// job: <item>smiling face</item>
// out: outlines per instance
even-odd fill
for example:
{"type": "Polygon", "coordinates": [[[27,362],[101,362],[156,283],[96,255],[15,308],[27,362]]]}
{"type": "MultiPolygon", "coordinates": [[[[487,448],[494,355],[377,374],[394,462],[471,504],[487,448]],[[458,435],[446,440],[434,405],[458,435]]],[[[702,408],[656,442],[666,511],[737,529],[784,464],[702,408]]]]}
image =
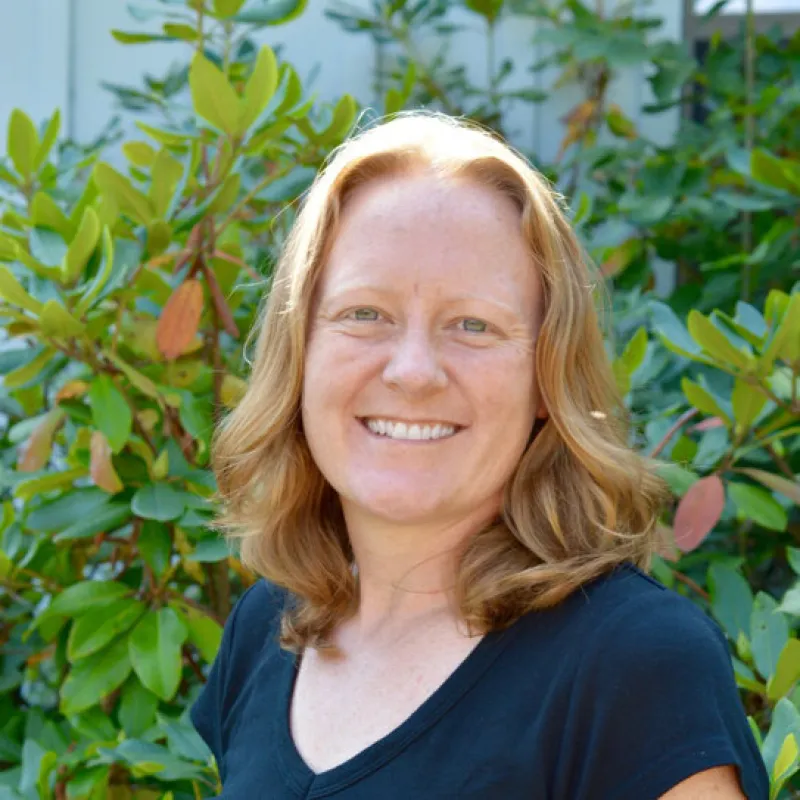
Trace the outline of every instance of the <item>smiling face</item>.
{"type": "Polygon", "coordinates": [[[304,432],[316,464],[341,499],[346,518],[377,519],[402,525],[484,523],[499,511],[504,487],[526,446],[539,406],[534,373],[534,344],[540,322],[541,290],[520,226],[520,213],[512,201],[495,190],[476,183],[419,174],[378,179],[358,189],[348,200],[318,284],[309,326],[302,406],[304,432]]]}

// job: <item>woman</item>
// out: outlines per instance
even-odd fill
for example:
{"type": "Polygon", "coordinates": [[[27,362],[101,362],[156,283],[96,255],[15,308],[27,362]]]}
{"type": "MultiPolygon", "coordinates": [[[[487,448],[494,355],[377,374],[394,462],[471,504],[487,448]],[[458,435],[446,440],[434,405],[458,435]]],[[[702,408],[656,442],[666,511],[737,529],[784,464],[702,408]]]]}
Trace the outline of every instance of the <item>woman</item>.
{"type": "Polygon", "coordinates": [[[767,798],[767,777],[738,698],[725,642],[717,627],[690,603],[644,575],[664,490],[642,458],[627,448],[619,401],[593,306],[593,283],[578,244],[551,190],[523,159],[487,133],[445,116],[414,113],[373,128],[341,146],[310,190],[281,260],[261,319],[249,389],[216,438],[215,467],[225,511],[219,525],[241,539],[243,561],[265,578],[246,591],[226,625],[222,647],[191,717],[219,763],[225,798],[552,800],[767,798]]]}

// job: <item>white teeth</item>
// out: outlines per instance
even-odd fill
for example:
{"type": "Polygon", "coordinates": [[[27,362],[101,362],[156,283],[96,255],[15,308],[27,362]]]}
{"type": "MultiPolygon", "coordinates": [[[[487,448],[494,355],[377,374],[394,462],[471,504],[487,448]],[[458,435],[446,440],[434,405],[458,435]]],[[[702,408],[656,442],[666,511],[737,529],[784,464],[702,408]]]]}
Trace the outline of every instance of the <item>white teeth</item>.
{"type": "Polygon", "coordinates": [[[365,419],[367,426],[373,433],[393,439],[404,440],[433,440],[451,437],[455,432],[455,426],[438,423],[434,425],[416,424],[418,423],[409,424],[382,419],[365,419]]]}

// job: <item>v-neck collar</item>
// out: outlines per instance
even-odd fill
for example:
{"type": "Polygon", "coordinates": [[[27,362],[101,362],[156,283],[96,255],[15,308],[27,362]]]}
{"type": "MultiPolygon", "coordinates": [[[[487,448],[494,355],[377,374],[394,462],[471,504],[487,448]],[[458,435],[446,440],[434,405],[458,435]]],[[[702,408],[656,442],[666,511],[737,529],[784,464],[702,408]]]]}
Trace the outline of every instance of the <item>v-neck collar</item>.
{"type": "Polygon", "coordinates": [[[299,664],[299,657],[284,652],[277,687],[279,701],[274,720],[278,762],[283,774],[302,798],[321,798],[358,781],[380,768],[397,756],[408,744],[441,719],[482,676],[509,642],[519,625],[514,624],[506,630],[489,632],[444,681],[408,718],[382,738],[339,765],[317,774],[306,764],[295,745],[290,726],[290,706],[299,664]]]}

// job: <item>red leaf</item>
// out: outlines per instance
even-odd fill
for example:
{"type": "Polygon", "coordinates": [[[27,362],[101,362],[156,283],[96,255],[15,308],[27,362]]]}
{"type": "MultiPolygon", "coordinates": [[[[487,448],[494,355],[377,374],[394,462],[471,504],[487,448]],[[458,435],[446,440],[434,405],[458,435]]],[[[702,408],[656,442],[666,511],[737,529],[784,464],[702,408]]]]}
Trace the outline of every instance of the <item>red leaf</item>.
{"type": "Polygon", "coordinates": [[[94,430],[91,435],[90,446],[90,474],[96,486],[111,494],[121,491],[124,487],[115,470],[112,461],[112,451],[104,434],[100,431],[94,430]]]}
{"type": "Polygon", "coordinates": [[[25,444],[21,447],[17,469],[21,472],[35,472],[46,466],[50,459],[54,437],[65,418],[65,412],[58,407],[48,412],[33,431],[25,444]]]}
{"type": "Polygon", "coordinates": [[[690,487],[681,500],[676,511],[674,522],[675,542],[682,551],[687,552],[697,548],[717,523],[722,513],[724,505],[724,488],[721,479],[716,475],[711,475],[698,481],[690,487]]]}
{"type": "Polygon", "coordinates": [[[715,428],[724,427],[725,425],[724,421],[719,417],[710,417],[692,426],[689,430],[692,431],[703,432],[715,428]]]}
{"type": "Polygon", "coordinates": [[[187,279],[171,295],[163,310],[157,326],[156,339],[159,350],[169,360],[175,359],[184,353],[192,343],[197,333],[203,307],[203,291],[201,283],[194,279],[187,279]]]}

